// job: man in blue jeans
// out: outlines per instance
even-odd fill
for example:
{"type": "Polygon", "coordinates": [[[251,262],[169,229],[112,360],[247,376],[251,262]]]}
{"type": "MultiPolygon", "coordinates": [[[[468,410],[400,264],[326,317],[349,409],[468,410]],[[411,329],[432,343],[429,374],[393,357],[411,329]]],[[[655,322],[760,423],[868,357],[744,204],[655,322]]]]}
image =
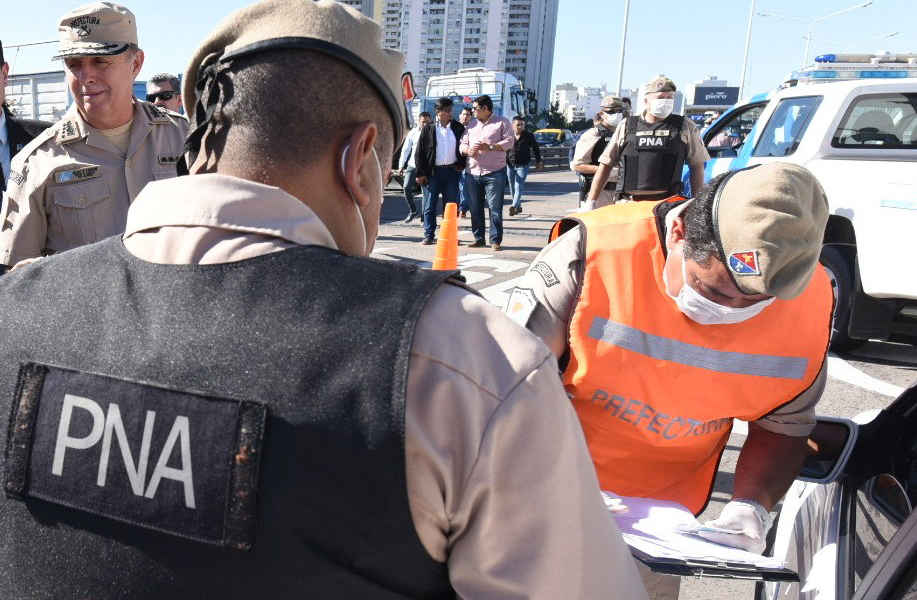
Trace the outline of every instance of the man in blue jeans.
{"type": "Polygon", "coordinates": [[[466,157],[459,152],[459,143],[464,132],[464,126],[452,118],[453,102],[449,97],[440,97],[435,104],[436,120],[424,128],[419,138],[417,151],[415,155],[416,171],[416,179],[419,184],[426,187],[422,212],[424,232],[422,244],[431,246],[435,241],[437,207],[440,194],[443,198],[443,207],[447,202],[459,202],[459,177],[465,166],[466,157]]]}
{"type": "Polygon", "coordinates": [[[539,146],[532,133],[525,129],[525,123],[523,117],[515,116],[512,121],[512,125],[514,136],[514,144],[507,154],[507,173],[512,204],[509,210],[509,215],[513,216],[522,213],[522,190],[530,169],[531,158],[534,152],[537,172],[543,170],[543,163],[539,146]]]}
{"type": "MultiPolygon", "coordinates": [[[[463,170],[460,176],[459,188],[460,200],[459,210],[461,218],[467,218],[470,207],[470,203],[468,193],[465,187],[465,181],[467,173],[463,170]]],[[[460,113],[459,120],[462,125],[466,128],[470,125],[473,119],[471,106],[464,106],[460,113]]]]}
{"type": "Polygon", "coordinates": [[[429,112],[424,111],[420,113],[417,126],[408,135],[403,144],[399,162],[398,174],[403,177],[403,189],[405,200],[408,206],[409,214],[403,223],[409,223],[420,214],[414,201],[414,188],[416,180],[416,168],[415,155],[418,148],[418,141],[424,127],[433,120],[429,112]]]}
{"type": "Polygon", "coordinates": [[[506,152],[513,147],[514,141],[512,127],[509,120],[493,114],[493,101],[488,95],[482,95],[475,100],[472,108],[476,121],[466,129],[462,137],[460,151],[469,158],[465,184],[468,191],[471,207],[472,232],[476,240],[468,247],[483,247],[485,231],[484,210],[485,201],[489,208],[491,220],[490,241],[493,250],[500,250],[503,236],[502,215],[503,195],[506,183],[506,152]]]}

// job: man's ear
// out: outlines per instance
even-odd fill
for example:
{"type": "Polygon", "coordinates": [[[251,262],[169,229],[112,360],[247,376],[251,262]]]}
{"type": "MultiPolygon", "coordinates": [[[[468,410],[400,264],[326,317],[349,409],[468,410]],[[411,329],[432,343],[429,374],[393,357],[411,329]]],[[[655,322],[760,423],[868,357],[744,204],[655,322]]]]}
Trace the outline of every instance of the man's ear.
{"type": "Polygon", "coordinates": [[[677,215],[673,220],[671,225],[668,230],[666,238],[666,245],[669,251],[671,251],[677,242],[684,240],[685,228],[685,222],[683,218],[677,215]]]}
{"type": "Polygon", "coordinates": [[[143,50],[138,49],[134,56],[132,60],[133,64],[132,65],[133,75],[135,79],[138,76],[145,60],[145,56],[143,50]]]}
{"type": "Polygon", "coordinates": [[[361,206],[367,206],[373,199],[373,170],[378,170],[378,166],[373,147],[378,133],[377,125],[371,121],[364,121],[356,126],[350,136],[343,141],[341,148],[341,156],[339,163],[341,171],[340,176],[343,184],[349,191],[354,200],[361,206]]]}

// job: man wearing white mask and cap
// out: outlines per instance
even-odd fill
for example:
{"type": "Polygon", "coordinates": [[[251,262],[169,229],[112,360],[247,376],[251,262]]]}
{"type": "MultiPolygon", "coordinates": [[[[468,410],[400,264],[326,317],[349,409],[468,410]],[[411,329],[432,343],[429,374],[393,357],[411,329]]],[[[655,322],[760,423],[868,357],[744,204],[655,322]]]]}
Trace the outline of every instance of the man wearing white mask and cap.
{"type": "MultiPolygon", "coordinates": [[[[512,290],[506,313],[541,337],[558,358],[567,392],[580,418],[602,488],[620,495],[677,501],[699,515],[707,506],[721,456],[735,418],[749,422],[749,430],[736,467],[732,498],[713,524],[742,534],[720,535],[716,542],[762,553],[771,512],[802,466],[807,437],[815,423],[814,407],[824,390],[834,294],[824,271],[818,263],[828,212],[827,198],[813,174],[796,164],[772,163],[718,176],[692,200],[676,197],[660,202],[631,202],[598,209],[558,222],[551,233],[554,240],[539,255],[519,286],[512,290]]],[[[642,569],[651,599],[677,596],[678,577],[663,577],[642,569]]]]}
{"type": "Polygon", "coordinates": [[[695,194],[703,185],[703,167],[709,157],[696,128],[681,115],[673,115],[675,85],[670,79],[660,76],[644,86],[642,114],[629,116],[618,128],[599,160],[600,164],[596,172],[588,201],[595,202],[614,168],[621,165],[615,196],[621,200],[646,201],[658,200],[683,193],[682,172],[684,164],[689,165],[691,190],[695,194]]]}
{"type": "MultiPolygon", "coordinates": [[[[585,200],[591,188],[594,176],[600,165],[599,159],[604,152],[619,124],[628,116],[625,104],[616,95],[607,95],[602,100],[601,109],[597,116],[601,116],[601,123],[597,124],[592,128],[585,131],[579,139],[575,147],[573,160],[570,165],[580,176],[581,205],[585,200]]],[[[618,168],[614,167],[609,174],[608,180],[600,191],[596,202],[582,206],[580,210],[591,210],[613,203],[613,194],[618,178],[618,168]]]]}
{"type": "Polygon", "coordinates": [[[148,185],[130,208],[125,234],[35,262],[0,279],[0,414],[14,414],[5,448],[4,495],[0,500],[0,599],[78,596],[103,600],[181,598],[357,600],[454,599],[645,599],[629,552],[602,498],[581,430],[556,374],[557,362],[541,342],[447,272],[369,258],[377,235],[385,171],[406,130],[404,55],[382,47],[382,27],[352,8],[333,1],[269,0],[238,10],[225,18],[195,52],[186,71],[182,98],[193,125],[181,166],[189,175],[148,185]]]}
{"type": "Polygon", "coordinates": [[[59,19],[59,48],[54,58],[63,60],[68,88],[74,100],[64,117],[25,146],[13,162],[3,208],[3,222],[0,234],[0,264],[11,268],[21,261],[65,251],[124,231],[128,208],[147,183],[176,176],[176,166],[187,132],[187,119],[133,97],[133,83],[144,63],[144,52],[139,48],[135,15],[124,6],[108,2],[94,2],[76,8],[59,19]]]}

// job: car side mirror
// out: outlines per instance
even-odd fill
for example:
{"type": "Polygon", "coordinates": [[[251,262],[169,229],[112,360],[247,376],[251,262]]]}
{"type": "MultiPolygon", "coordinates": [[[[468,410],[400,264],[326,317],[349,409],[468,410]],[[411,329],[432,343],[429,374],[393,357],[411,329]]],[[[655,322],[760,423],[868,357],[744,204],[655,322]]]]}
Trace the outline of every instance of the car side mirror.
{"type": "Polygon", "coordinates": [[[913,508],[902,484],[893,476],[889,474],[880,474],[868,481],[865,487],[865,491],[872,504],[888,518],[899,525],[904,522],[911,513],[913,508]]]}
{"type": "Polygon", "coordinates": [[[857,430],[855,424],[849,420],[830,417],[818,416],[816,425],[809,436],[807,442],[807,453],[803,466],[797,479],[815,483],[828,483],[836,479],[845,465],[851,453],[855,443],[857,430]]]}

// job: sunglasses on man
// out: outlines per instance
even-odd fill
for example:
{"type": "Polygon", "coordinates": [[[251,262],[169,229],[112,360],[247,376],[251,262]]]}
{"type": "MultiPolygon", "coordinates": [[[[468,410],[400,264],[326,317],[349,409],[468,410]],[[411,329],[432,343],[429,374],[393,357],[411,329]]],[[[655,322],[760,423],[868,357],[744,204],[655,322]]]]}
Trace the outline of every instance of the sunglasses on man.
{"type": "Polygon", "coordinates": [[[162,99],[164,101],[168,101],[175,97],[179,96],[179,92],[173,91],[164,91],[159,93],[149,94],[146,97],[146,101],[153,103],[158,99],[162,99]]]}
{"type": "Polygon", "coordinates": [[[602,111],[606,114],[613,114],[622,113],[624,109],[602,109],[602,111]]]}

